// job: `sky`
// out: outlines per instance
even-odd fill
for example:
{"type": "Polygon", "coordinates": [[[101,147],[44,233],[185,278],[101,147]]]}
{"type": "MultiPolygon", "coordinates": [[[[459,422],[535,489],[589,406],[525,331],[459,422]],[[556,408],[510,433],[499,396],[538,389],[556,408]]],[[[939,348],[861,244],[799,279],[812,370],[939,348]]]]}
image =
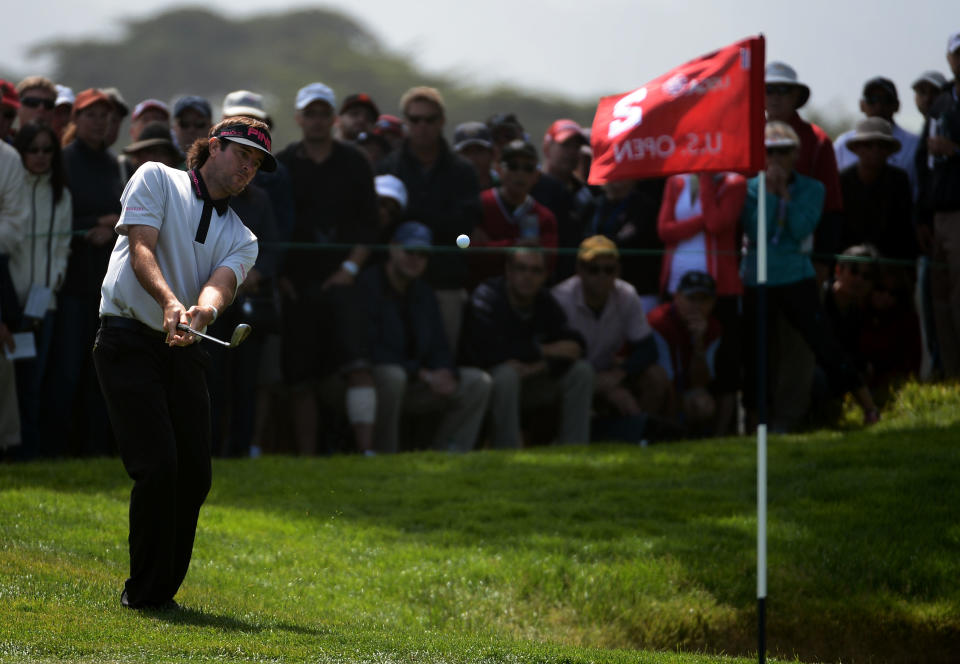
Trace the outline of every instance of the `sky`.
{"type": "MultiPolygon", "coordinates": [[[[321,3],[251,0],[206,0],[203,7],[240,17],[306,7],[330,7],[352,16],[374,33],[389,50],[411,55],[417,64],[429,72],[452,74],[466,83],[481,86],[505,82],[533,92],[589,100],[634,89],[680,64],[745,37],[762,34],[767,38],[767,61],[780,60],[791,64],[812,91],[809,105],[822,112],[857,118],[863,82],[879,74],[894,80],[901,98],[901,112],[895,119],[908,130],[918,131],[922,120],[913,103],[911,84],[923,70],[937,69],[950,78],[945,59],[947,35],[960,29],[960,4],[955,0],[807,0],[789,3],[776,0],[486,0],[479,2],[368,0],[330,0],[321,3]]],[[[122,32],[124,19],[147,17],[175,7],[198,3],[164,0],[83,0],[48,0],[41,2],[13,2],[4,9],[4,37],[0,42],[0,69],[24,74],[45,73],[50,64],[28,56],[29,46],[51,39],[117,38],[122,32]]]]}

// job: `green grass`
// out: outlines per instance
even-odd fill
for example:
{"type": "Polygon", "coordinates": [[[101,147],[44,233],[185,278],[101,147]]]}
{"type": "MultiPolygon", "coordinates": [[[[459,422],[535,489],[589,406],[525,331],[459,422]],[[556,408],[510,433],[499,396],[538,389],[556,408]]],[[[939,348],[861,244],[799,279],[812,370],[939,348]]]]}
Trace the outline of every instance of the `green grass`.
{"type": "MultiPolygon", "coordinates": [[[[276,458],[215,462],[213,490],[202,512],[193,563],[178,598],[185,611],[142,615],[119,607],[119,592],[127,570],[126,519],[130,482],[117,459],[0,466],[0,662],[301,662],[674,663],[755,661],[755,442],[745,438],[652,446],[599,446],[448,455],[420,453],[392,457],[276,458]]],[[[960,488],[960,388],[909,385],[897,394],[877,427],[770,439],[768,641],[771,653],[786,660],[862,662],[954,661],[960,652],[960,488]]]]}

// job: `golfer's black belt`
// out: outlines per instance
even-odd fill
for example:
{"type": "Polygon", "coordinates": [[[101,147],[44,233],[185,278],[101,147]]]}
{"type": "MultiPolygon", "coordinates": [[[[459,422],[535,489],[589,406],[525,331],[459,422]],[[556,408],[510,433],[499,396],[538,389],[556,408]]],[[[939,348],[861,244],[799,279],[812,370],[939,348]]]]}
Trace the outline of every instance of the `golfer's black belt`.
{"type": "Polygon", "coordinates": [[[168,334],[164,331],[158,331],[135,319],[116,316],[103,316],[101,319],[101,328],[113,328],[125,330],[155,339],[165,343],[168,334]]]}

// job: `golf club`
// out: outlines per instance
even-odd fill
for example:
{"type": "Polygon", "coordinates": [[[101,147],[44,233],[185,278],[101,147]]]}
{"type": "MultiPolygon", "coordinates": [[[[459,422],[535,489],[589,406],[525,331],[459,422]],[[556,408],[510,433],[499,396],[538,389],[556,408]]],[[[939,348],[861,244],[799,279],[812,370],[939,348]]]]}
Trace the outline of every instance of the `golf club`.
{"type": "Polygon", "coordinates": [[[229,342],[205,334],[191,328],[183,322],[177,325],[179,330],[184,331],[229,348],[234,348],[247,338],[252,330],[251,326],[245,323],[241,323],[237,325],[232,334],[229,342]]]}

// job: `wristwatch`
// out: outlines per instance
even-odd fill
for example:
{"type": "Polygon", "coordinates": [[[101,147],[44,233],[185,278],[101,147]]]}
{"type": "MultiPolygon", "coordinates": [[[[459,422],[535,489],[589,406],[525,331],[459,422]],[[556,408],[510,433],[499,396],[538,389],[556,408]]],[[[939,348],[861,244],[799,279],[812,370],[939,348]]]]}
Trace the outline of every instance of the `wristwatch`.
{"type": "Polygon", "coordinates": [[[350,274],[350,275],[355,277],[359,272],[359,267],[356,262],[350,260],[346,260],[341,263],[341,268],[350,274]]]}

